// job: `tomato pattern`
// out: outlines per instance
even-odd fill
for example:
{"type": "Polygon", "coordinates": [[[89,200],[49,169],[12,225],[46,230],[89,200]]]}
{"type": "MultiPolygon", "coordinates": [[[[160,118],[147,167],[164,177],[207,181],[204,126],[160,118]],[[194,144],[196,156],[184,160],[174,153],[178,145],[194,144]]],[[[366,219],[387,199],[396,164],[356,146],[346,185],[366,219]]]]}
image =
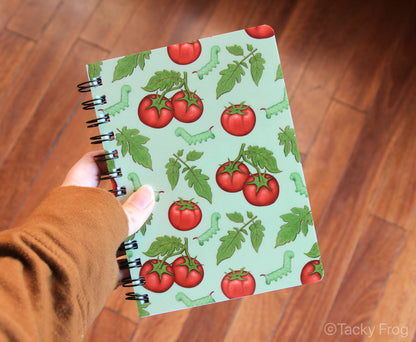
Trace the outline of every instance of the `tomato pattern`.
{"type": "MultiPolygon", "coordinates": [[[[261,25],[215,38],[204,38],[124,57],[112,62],[112,71],[104,64],[91,67],[91,72],[102,69],[103,80],[114,85],[113,94],[116,100],[108,105],[114,141],[103,143],[106,151],[118,150],[118,159],[114,160],[111,169],[120,168],[127,174],[111,182],[113,193],[120,194],[119,187],[126,186],[128,195],[142,184],[132,188],[130,173],[135,171],[142,183],[153,185],[156,194],[162,193],[152,215],[134,238],[138,242],[139,248],[129,252],[128,258],[141,258],[143,265],[133,271],[133,278],[142,277],[145,283],[142,288],[135,287],[135,293],[149,293],[150,302],[139,308],[141,316],[227,300],[287,287],[319,281],[324,276],[316,246],[308,253],[316,239],[308,197],[301,194],[291,178],[294,173],[305,183],[279,58],[276,51],[273,28],[267,25],[261,25]]],[[[99,115],[107,112],[104,105],[99,115]]]]}

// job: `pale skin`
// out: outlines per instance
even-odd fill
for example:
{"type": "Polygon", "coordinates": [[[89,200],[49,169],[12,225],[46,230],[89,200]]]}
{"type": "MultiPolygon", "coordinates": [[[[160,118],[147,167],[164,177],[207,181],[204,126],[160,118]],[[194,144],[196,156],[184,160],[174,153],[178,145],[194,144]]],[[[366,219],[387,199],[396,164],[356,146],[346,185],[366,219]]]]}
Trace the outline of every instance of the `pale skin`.
{"type": "MultiPolygon", "coordinates": [[[[123,205],[123,209],[128,219],[129,227],[129,231],[126,237],[136,233],[146,221],[150,215],[154,207],[155,203],[154,191],[150,186],[144,185],[129,197],[123,205]]],[[[99,183],[99,173],[106,169],[104,163],[95,163],[94,156],[102,153],[105,151],[93,151],[88,153],[87,153],[77,162],[74,165],[67,174],[62,186],[98,187],[99,183]]]]}

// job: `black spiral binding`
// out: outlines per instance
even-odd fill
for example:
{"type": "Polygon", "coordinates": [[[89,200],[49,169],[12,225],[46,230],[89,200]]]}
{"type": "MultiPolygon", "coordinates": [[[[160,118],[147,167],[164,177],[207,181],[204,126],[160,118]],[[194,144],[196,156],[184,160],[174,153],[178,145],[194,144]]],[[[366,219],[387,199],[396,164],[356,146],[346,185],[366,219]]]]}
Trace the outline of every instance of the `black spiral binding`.
{"type": "MultiPolygon", "coordinates": [[[[115,169],[104,172],[99,175],[100,180],[111,180],[113,188],[109,192],[113,193],[116,197],[126,195],[127,191],[125,186],[118,186],[116,179],[122,176],[122,172],[120,168],[115,169]]],[[[96,111],[102,113],[94,119],[86,121],[87,128],[93,128],[111,122],[110,117],[103,108],[96,111]]],[[[89,81],[81,83],[77,85],[79,92],[90,92],[92,88],[98,87],[103,84],[100,76],[89,81]]],[[[102,105],[107,103],[106,95],[102,95],[96,98],[82,102],[83,110],[92,110],[97,106],[102,105]]],[[[125,258],[118,261],[120,270],[129,270],[135,268],[139,268],[142,266],[140,258],[129,260],[125,258]]],[[[114,141],[115,137],[114,132],[111,131],[106,133],[97,135],[90,137],[91,144],[101,144],[104,142],[114,141]]],[[[140,276],[134,279],[130,276],[122,279],[122,286],[127,288],[146,285],[144,277],[140,276]]],[[[93,157],[96,162],[106,162],[115,160],[119,158],[119,154],[117,150],[113,150],[93,157]]],[[[138,249],[138,245],[136,240],[131,240],[122,244],[117,251],[117,257],[125,256],[128,250],[138,249]]],[[[142,303],[149,303],[149,296],[146,294],[140,294],[133,292],[128,292],[125,299],[138,301],[142,303]]]]}

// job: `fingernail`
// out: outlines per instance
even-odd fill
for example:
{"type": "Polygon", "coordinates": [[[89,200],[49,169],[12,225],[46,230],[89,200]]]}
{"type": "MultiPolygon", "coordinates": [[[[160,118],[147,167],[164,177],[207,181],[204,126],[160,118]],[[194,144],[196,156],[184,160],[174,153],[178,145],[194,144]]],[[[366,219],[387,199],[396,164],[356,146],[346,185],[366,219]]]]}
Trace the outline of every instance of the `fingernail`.
{"type": "Polygon", "coordinates": [[[145,185],[140,188],[131,196],[131,200],[134,205],[140,209],[144,209],[150,205],[154,200],[154,193],[153,189],[149,186],[145,185]]]}

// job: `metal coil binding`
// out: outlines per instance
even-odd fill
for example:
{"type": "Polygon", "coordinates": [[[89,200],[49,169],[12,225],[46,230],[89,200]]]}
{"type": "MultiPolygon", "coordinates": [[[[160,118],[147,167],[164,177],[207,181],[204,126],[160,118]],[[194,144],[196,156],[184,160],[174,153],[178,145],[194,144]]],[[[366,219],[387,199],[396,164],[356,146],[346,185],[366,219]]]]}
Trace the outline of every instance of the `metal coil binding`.
{"type": "Polygon", "coordinates": [[[124,259],[119,261],[119,268],[121,269],[125,269],[138,268],[142,266],[140,257],[130,261],[128,259],[124,259]]]}
{"type": "Polygon", "coordinates": [[[105,95],[101,95],[100,97],[82,102],[83,109],[86,110],[91,110],[95,108],[95,106],[102,105],[107,103],[106,97],[105,95]]]}
{"type": "Polygon", "coordinates": [[[139,301],[143,304],[149,303],[149,299],[148,294],[143,294],[143,295],[135,293],[136,292],[129,292],[127,293],[126,294],[126,300],[132,300],[139,301]]]}
{"type": "Polygon", "coordinates": [[[87,121],[86,120],[87,128],[89,128],[96,127],[102,124],[110,122],[110,117],[107,113],[102,116],[98,117],[98,118],[87,121]]]}
{"type": "Polygon", "coordinates": [[[94,160],[97,162],[105,162],[105,161],[118,159],[119,156],[118,151],[119,150],[114,150],[112,151],[107,153],[96,155],[94,156],[94,160]]]}
{"type": "Polygon", "coordinates": [[[107,133],[95,136],[90,137],[91,143],[92,144],[100,144],[104,142],[107,142],[112,141],[115,139],[114,132],[109,132],[107,133]]]}
{"type": "Polygon", "coordinates": [[[129,287],[144,286],[145,284],[145,278],[141,276],[137,277],[139,278],[131,279],[133,278],[129,277],[122,279],[122,286],[125,287],[129,287]]]}
{"type": "Polygon", "coordinates": [[[92,87],[97,87],[102,85],[102,81],[101,77],[98,77],[94,78],[90,81],[88,81],[81,83],[77,85],[79,93],[80,92],[90,92],[92,87]]]}
{"type": "Polygon", "coordinates": [[[120,168],[116,168],[118,169],[113,169],[112,171],[104,172],[100,174],[99,175],[99,179],[102,180],[107,180],[117,178],[122,176],[122,173],[120,168]]]}

